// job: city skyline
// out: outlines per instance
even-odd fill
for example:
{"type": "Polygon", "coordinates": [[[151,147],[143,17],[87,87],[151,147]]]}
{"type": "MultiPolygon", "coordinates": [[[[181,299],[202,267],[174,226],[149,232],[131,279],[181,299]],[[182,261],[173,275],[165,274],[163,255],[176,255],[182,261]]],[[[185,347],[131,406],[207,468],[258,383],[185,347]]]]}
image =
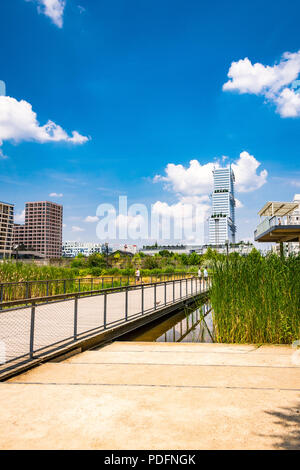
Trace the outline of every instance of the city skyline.
{"type": "Polygon", "coordinates": [[[257,211],[268,200],[291,200],[300,187],[299,158],[299,119],[300,111],[298,87],[300,63],[297,16],[298,5],[293,16],[268,1],[262,5],[256,1],[246,7],[235,1],[230,2],[230,9],[221,2],[202,6],[197,2],[152,2],[151,7],[135,1],[128,5],[119,0],[114,6],[86,0],[79,2],[56,2],[62,7],[54,11],[40,7],[34,1],[14,0],[3,5],[0,35],[3,45],[3,66],[0,76],[5,85],[0,92],[0,199],[15,204],[15,223],[23,223],[24,192],[27,200],[49,200],[64,205],[64,240],[99,241],[96,234],[98,204],[105,203],[116,205],[119,195],[127,195],[129,204],[142,203],[155,206],[158,213],[168,212],[175,221],[178,210],[183,204],[197,203],[206,215],[209,210],[213,167],[231,164],[236,176],[236,211],[237,239],[252,240],[258,218],[257,211]],[[16,26],[23,39],[22,55],[15,37],[16,26]],[[246,11],[249,23],[241,35],[241,27],[246,11]],[[222,14],[214,21],[216,7],[222,14]],[[256,14],[259,5],[261,15],[256,14]]]}

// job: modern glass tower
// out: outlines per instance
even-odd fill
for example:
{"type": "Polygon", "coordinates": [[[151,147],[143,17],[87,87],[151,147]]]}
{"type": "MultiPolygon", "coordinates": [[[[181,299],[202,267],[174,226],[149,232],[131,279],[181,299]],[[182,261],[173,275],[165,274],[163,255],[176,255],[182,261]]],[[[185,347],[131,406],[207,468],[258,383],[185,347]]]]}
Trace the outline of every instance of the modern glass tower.
{"type": "Polygon", "coordinates": [[[231,243],[235,243],[236,226],[235,223],[235,207],[234,186],[235,178],[231,166],[224,168],[220,168],[213,170],[214,186],[212,196],[212,214],[209,219],[209,244],[214,245],[224,245],[227,239],[231,243]]]}

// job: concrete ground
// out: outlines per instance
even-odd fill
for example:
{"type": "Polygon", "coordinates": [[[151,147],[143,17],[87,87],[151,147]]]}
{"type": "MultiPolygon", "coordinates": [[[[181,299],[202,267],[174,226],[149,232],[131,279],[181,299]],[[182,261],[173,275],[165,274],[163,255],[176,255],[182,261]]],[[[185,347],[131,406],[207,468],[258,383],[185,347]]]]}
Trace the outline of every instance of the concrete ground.
{"type": "Polygon", "coordinates": [[[80,354],[60,363],[48,363],[4,383],[0,383],[1,412],[0,417],[0,449],[153,449],[300,449],[300,367],[294,350],[289,346],[267,346],[179,343],[152,343],[116,342],[104,348],[80,354]]]}

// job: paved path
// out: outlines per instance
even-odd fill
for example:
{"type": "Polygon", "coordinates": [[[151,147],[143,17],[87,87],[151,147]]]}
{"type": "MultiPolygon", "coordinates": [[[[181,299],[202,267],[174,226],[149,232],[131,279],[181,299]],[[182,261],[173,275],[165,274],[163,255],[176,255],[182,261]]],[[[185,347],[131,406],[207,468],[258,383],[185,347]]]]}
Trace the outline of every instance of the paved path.
{"type": "MultiPolygon", "coordinates": [[[[34,351],[73,337],[74,333],[74,300],[66,300],[37,306],[35,314],[34,343],[34,351]]],[[[0,312],[0,344],[5,344],[6,354],[6,361],[29,353],[31,316],[31,307],[14,310],[0,312]]],[[[158,284],[155,289],[153,285],[144,287],[144,299],[143,304],[144,312],[149,312],[154,309],[155,292],[156,288],[156,306],[160,309],[166,303],[172,303],[174,298],[176,302],[182,297],[188,296],[200,289],[200,283],[199,279],[176,280],[173,287],[173,282],[167,282],[163,284],[158,284]]],[[[77,329],[78,335],[103,327],[104,321],[104,295],[97,295],[78,299],[77,316],[78,325],[77,329]]],[[[109,323],[122,321],[125,317],[125,310],[126,292],[108,293],[107,298],[107,315],[106,320],[109,328],[109,323]]],[[[142,288],[138,288],[128,291],[128,319],[142,312],[142,288]]]]}
{"type": "Polygon", "coordinates": [[[295,351],[290,347],[239,345],[171,343],[133,343],[116,342],[97,351],[88,351],[60,363],[48,363],[0,385],[0,400],[3,405],[0,417],[0,449],[8,449],[129,449],[300,449],[300,367],[293,355],[295,351]]]}

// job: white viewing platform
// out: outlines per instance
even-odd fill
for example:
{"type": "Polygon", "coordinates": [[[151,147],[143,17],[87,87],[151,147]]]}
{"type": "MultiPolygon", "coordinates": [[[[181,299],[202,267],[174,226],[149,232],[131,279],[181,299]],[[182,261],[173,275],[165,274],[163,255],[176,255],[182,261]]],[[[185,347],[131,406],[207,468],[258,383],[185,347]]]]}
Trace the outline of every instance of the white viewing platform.
{"type": "Polygon", "coordinates": [[[300,217],[295,216],[295,213],[299,207],[299,203],[295,202],[267,202],[264,206],[258,213],[261,219],[261,221],[254,233],[254,237],[255,241],[264,242],[300,242],[300,217]]]}

